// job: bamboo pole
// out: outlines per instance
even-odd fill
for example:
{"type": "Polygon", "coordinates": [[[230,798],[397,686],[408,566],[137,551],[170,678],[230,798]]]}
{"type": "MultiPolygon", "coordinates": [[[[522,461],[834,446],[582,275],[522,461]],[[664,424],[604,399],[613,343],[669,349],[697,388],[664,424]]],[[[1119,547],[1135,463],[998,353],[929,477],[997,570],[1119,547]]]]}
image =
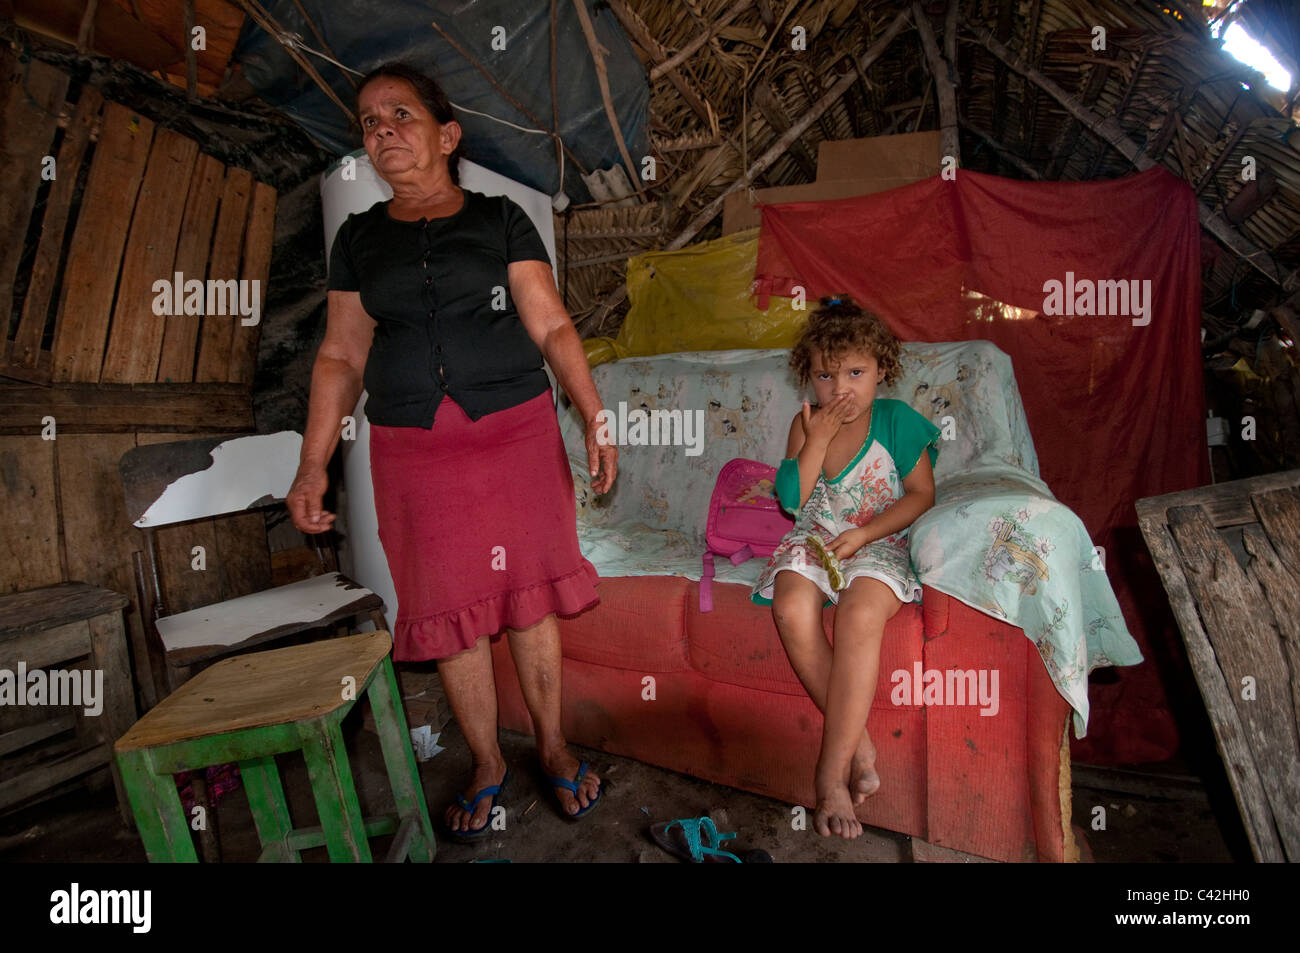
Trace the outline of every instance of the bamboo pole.
{"type": "Polygon", "coordinates": [[[599,43],[585,5],[585,0],[573,0],[596,71],[600,90],[606,115],[614,135],[618,148],[627,168],[631,184],[643,201],[649,200],[641,186],[640,174],[628,151],[613,103],[604,58],[609,52],[599,43]]]}
{"type": "MultiPolygon", "coordinates": [[[[949,74],[948,63],[940,54],[932,28],[927,15],[919,2],[913,2],[912,14],[936,89],[939,107],[941,140],[941,156],[952,156],[960,166],[959,142],[955,93],[949,74]]],[[[955,10],[955,0],[950,0],[949,20],[953,17],[955,10]]],[[[949,39],[945,36],[945,45],[949,39]]]]}
{"type": "MultiPolygon", "coordinates": [[[[1076,98],[1021,59],[1015,56],[987,30],[961,16],[962,24],[990,53],[1052,96],[1088,129],[1119,151],[1142,172],[1156,164],[1123,130],[1113,118],[1101,116],[1080,103],[1076,98]]],[[[1269,264],[1260,259],[1271,256],[1267,249],[1261,248],[1236,230],[1221,213],[1198,200],[1199,220],[1202,226],[1235,253],[1285,290],[1291,291],[1300,286],[1300,276],[1276,263],[1269,264]]]]}

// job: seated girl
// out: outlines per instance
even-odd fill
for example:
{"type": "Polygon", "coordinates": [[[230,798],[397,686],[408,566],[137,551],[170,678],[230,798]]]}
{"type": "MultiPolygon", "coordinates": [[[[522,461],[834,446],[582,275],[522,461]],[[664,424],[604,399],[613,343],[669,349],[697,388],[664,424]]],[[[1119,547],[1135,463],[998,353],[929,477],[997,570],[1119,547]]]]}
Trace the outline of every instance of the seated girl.
{"type": "Polygon", "coordinates": [[[791,363],[803,387],[811,381],[817,400],[815,409],[806,401],[791,423],[786,458],[780,466],[775,487],[782,506],[797,517],[795,528],[781,540],[753,590],[754,602],[772,605],[776,625],[793,669],[825,719],[815,779],[816,801],[814,827],[820,834],[856,838],[862,831],[854,809],[881,786],[875,767],[876,752],[865,725],[875,695],[884,625],[907,602],[919,600],[922,588],[909,559],[908,529],[934,502],[933,465],[937,457],[938,428],[904,402],[875,397],[878,384],[892,384],[900,372],[900,344],[884,323],[846,297],[823,298],[792,352],[791,363]],[[822,609],[835,603],[833,648],[822,629],[822,609]]]}

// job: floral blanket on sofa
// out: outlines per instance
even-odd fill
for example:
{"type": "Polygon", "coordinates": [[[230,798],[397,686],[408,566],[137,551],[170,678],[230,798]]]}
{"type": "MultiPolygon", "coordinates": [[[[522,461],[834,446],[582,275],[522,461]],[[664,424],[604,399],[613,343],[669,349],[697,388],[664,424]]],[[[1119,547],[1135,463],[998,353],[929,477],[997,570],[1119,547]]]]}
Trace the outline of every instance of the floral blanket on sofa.
{"type": "MultiPolygon", "coordinates": [[[[1057,688],[1074,709],[1076,735],[1083,737],[1088,717],[1087,676],[1094,667],[1137,664],[1142,658],[1126,627],[1103,566],[1081,521],[1038,479],[1038,463],[1008,356],[989,342],[905,344],[902,377],[893,388],[881,388],[878,395],[904,400],[939,426],[943,436],[935,472],[937,504],[912,526],[911,557],[922,582],[994,617],[1020,627],[1036,645],[1057,688]]],[[[619,474],[613,492],[598,498],[590,492],[581,421],[571,407],[560,416],[576,487],[580,546],[602,576],[667,575],[701,578],[706,512],[718,473],[727,461],[741,456],[777,465],[783,456],[790,422],[802,399],[783,350],[737,350],[633,358],[600,365],[592,373],[608,414],[609,433],[621,444],[619,474]]],[[[758,558],[735,567],[724,559],[717,560],[717,581],[753,585],[764,563],[758,558]]]]}

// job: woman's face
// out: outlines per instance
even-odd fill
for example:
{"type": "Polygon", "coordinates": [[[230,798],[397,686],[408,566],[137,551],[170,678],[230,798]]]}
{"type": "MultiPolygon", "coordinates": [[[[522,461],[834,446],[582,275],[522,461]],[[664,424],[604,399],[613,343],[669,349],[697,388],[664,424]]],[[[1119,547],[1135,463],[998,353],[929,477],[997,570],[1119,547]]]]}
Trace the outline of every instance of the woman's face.
{"type": "Polygon", "coordinates": [[[459,123],[440,124],[425,106],[410,83],[402,79],[381,76],[364,87],[358,101],[364,148],[378,174],[388,182],[421,179],[447,164],[447,159],[459,142],[461,131],[459,123]]]}

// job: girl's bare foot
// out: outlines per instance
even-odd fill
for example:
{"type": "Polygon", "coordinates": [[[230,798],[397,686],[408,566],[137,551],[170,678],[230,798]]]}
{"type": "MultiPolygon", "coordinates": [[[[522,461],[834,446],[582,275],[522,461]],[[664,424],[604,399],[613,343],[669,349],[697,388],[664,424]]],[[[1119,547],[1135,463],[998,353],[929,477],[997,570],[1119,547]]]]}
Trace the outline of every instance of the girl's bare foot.
{"type": "Polygon", "coordinates": [[[834,779],[824,782],[819,776],[815,783],[817,799],[814,815],[814,827],[821,836],[835,835],[850,839],[857,838],[862,832],[861,824],[854,815],[853,805],[848,788],[842,780],[834,779]]]}
{"type": "Polygon", "coordinates": [[[848,784],[854,806],[860,805],[879,790],[881,782],[874,766],[877,752],[865,728],[861,742],[852,759],[848,784]]]}

